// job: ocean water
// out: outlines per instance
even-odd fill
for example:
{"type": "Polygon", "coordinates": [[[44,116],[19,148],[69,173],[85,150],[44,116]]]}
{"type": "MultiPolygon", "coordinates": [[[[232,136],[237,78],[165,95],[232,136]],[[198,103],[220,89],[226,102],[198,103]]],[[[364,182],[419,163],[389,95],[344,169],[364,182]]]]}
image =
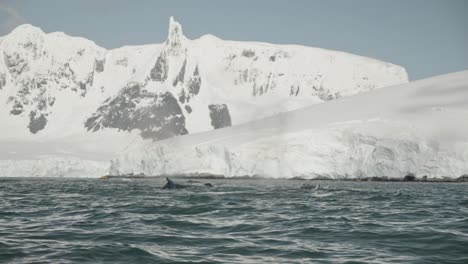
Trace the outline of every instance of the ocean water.
{"type": "Polygon", "coordinates": [[[0,263],[468,263],[468,185],[443,183],[406,183],[314,181],[309,183],[322,185],[318,191],[299,190],[300,185],[310,182],[285,180],[200,180],[192,188],[180,190],[161,190],[163,180],[34,179],[30,178],[14,179],[2,178],[0,182],[0,263]],[[213,188],[204,187],[203,182],[212,182],[213,188]]]}

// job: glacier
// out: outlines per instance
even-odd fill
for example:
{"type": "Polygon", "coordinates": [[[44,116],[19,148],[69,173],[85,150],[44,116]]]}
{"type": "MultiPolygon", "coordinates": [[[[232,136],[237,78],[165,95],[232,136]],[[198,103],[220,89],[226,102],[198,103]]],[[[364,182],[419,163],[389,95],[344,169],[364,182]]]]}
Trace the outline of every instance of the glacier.
{"type": "Polygon", "coordinates": [[[108,172],[109,168],[108,162],[106,162],[95,160],[89,160],[73,156],[61,155],[63,156],[43,156],[25,160],[9,159],[0,160],[0,172],[2,177],[65,177],[82,178],[97,177],[100,175],[104,175],[108,172]]]}
{"type": "Polygon", "coordinates": [[[446,177],[456,178],[468,172],[468,127],[466,123],[468,116],[468,71],[464,71],[373,91],[276,115],[276,116],[233,127],[156,142],[145,142],[131,146],[112,162],[110,173],[142,172],[148,175],[195,174],[208,174],[232,176],[255,176],[288,178],[297,177],[309,178],[324,177],[336,179],[368,177],[387,177],[400,178],[409,173],[437,178],[446,177]]]}

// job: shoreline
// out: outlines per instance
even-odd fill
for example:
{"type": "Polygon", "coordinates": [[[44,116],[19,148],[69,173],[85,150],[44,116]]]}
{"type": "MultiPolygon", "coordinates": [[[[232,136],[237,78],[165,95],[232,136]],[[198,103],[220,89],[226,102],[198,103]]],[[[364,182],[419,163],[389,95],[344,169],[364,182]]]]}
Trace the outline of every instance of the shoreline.
{"type": "Polygon", "coordinates": [[[434,183],[468,183],[468,175],[465,174],[457,178],[441,177],[443,178],[430,178],[426,176],[421,177],[417,177],[411,174],[406,175],[402,178],[378,177],[348,178],[339,178],[337,179],[325,177],[320,177],[307,179],[302,177],[284,178],[272,178],[256,175],[250,176],[248,175],[227,177],[223,175],[205,174],[194,174],[178,175],[172,174],[151,176],[147,176],[143,174],[127,174],[123,175],[105,175],[100,177],[101,180],[118,179],[163,179],[167,177],[175,179],[194,180],[273,180],[308,181],[331,181],[364,182],[411,182],[434,183]]]}

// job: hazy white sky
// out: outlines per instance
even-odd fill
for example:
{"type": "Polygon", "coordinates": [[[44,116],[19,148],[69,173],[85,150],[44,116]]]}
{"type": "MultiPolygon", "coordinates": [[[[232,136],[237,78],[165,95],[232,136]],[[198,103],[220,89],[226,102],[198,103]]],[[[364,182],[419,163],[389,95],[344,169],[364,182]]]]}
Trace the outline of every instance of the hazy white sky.
{"type": "Polygon", "coordinates": [[[245,0],[227,1],[207,0],[191,1],[167,0],[163,1],[141,0],[77,0],[73,1],[51,0],[0,0],[0,35],[5,35],[18,24],[29,23],[40,27],[46,32],[63,31],[70,35],[86,37],[107,48],[113,48],[130,44],[141,44],[161,42],[166,39],[169,16],[173,15],[182,24],[185,36],[196,39],[204,34],[210,33],[224,39],[256,41],[262,41],[281,44],[297,44],[346,51],[387,61],[407,67],[411,80],[450,72],[468,69],[468,0],[355,0],[351,1],[327,0],[318,1],[310,0],[283,1],[275,0],[245,0]]]}

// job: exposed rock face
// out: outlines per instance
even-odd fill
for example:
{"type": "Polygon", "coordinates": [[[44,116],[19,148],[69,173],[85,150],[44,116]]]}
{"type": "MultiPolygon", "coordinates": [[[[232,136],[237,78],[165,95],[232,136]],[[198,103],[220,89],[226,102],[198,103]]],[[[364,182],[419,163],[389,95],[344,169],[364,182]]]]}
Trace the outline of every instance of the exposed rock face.
{"type": "Polygon", "coordinates": [[[19,115],[24,111],[22,103],[16,99],[15,98],[11,111],[10,109],[10,114],[15,115],[19,115]]]}
{"type": "Polygon", "coordinates": [[[105,60],[96,60],[95,63],[95,71],[99,73],[103,72],[104,70],[104,68],[105,60]]]}
{"type": "Polygon", "coordinates": [[[3,90],[1,89],[5,86],[6,82],[6,74],[4,73],[0,73],[0,90],[3,90]]]}
{"type": "Polygon", "coordinates": [[[157,94],[149,92],[142,88],[140,84],[131,84],[120,92],[120,94],[113,98],[108,98],[105,102],[85,123],[85,127],[89,130],[96,131],[102,128],[116,128],[120,130],[131,131],[134,129],[140,129],[142,137],[158,140],[174,136],[187,134],[188,132],[185,126],[185,118],[179,105],[173,95],[169,92],[157,94]]]}
{"type": "Polygon", "coordinates": [[[160,95],[157,104],[147,108],[149,109],[140,110],[137,116],[141,121],[137,127],[142,131],[142,136],[145,138],[151,138],[155,140],[163,139],[175,136],[189,134],[185,126],[185,118],[176,100],[171,93],[167,92],[160,95]]]}
{"type": "Polygon", "coordinates": [[[35,134],[46,126],[47,122],[46,116],[43,114],[37,113],[33,111],[34,112],[30,112],[29,118],[30,116],[30,122],[28,126],[28,127],[31,133],[35,134]]]}
{"type": "Polygon", "coordinates": [[[181,69],[178,74],[174,81],[173,86],[177,86],[178,83],[183,83],[184,81],[185,72],[187,61],[188,60],[184,60],[184,62],[181,69]]]}
{"type": "Polygon", "coordinates": [[[16,76],[20,75],[26,68],[27,70],[28,65],[25,59],[21,57],[20,57],[19,53],[15,53],[11,54],[4,53],[4,62],[9,71],[11,75],[16,76]]]}
{"type": "Polygon", "coordinates": [[[179,102],[183,104],[187,101],[189,100],[189,96],[188,98],[187,96],[184,89],[182,89],[179,95],[179,102]]]}
{"type": "Polygon", "coordinates": [[[216,129],[227,127],[232,125],[231,120],[230,113],[229,115],[229,110],[226,104],[213,104],[208,106],[210,112],[211,124],[215,130],[216,129]]]}
{"type": "Polygon", "coordinates": [[[201,84],[201,79],[198,67],[197,65],[196,67],[193,74],[188,84],[188,89],[189,93],[193,96],[198,94],[200,90],[201,84]]]}
{"type": "Polygon", "coordinates": [[[251,50],[245,50],[242,52],[242,56],[249,58],[253,57],[255,56],[255,52],[251,50]]]}
{"type": "Polygon", "coordinates": [[[164,82],[167,78],[169,69],[165,52],[161,53],[156,62],[154,66],[151,70],[150,75],[151,80],[159,82],[164,82]]]}

